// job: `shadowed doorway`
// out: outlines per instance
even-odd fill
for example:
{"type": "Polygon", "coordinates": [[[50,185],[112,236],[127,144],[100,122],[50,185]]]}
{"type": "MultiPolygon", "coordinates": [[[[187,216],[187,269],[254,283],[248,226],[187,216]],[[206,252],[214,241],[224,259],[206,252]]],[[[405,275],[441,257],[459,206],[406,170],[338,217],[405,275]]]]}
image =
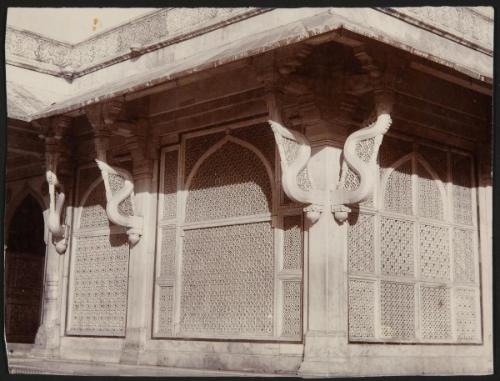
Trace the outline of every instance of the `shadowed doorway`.
{"type": "Polygon", "coordinates": [[[17,208],[11,221],[7,236],[6,263],[6,297],[5,312],[6,336],[7,342],[16,343],[33,343],[40,323],[43,289],[43,279],[45,260],[44,225],[42,210],[39,203],[29,194],[17,208]]]}

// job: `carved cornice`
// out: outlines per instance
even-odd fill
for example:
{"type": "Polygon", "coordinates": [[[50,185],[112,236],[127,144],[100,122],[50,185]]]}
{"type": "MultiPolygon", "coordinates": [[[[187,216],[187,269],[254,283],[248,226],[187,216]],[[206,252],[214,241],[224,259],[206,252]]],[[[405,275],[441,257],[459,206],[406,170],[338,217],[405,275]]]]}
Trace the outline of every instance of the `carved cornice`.
{"type": "Polygon", "coordinates": [[[101,33],[95,36],[75,44],[70,44],[54,40],[36,33],[8,26],[6,32],[6,60],[9,64],[16,65],[40,71],[71,80],[104,67],[126,60],[135,58],[140,55],[211,31],[229,24],[272,10],[272,8],[166,8],[135,19],[129,22],[101,33]]]}

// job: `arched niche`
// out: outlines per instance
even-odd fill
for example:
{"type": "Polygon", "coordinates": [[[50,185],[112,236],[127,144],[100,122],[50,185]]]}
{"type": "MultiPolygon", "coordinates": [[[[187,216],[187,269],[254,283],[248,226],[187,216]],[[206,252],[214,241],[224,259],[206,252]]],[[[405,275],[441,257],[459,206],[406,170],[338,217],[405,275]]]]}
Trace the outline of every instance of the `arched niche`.
{"type": "Polygon", "coordinates": [[[411,215],[417,214],[420,217],[441,220],[445,219],[446,207],[446,191],[443,182],[430,163],[417,153],[411,153],[401,158],[392,164],[390,169],[387,170],[381,181],[381,187],[380,204],[384,210],[400,214],[411,215]]]}
{"type": "Polygon", "coordinates": [[[272,213],[272,171],[269,164],[263,155],[253,146],[248,143],[232,137],[227,137],[210,148],[196,163],[186,182],[187,193],[185,207],[185,222],[195,222],[272,213]]]}
{"type": "Polygon", "coordinates": [[[8,342],[33,343],[40,323],[41,317],[46,246],[44,239],[44,221],[42,208],[39,202],[32,194],[28,193],[16,207],[9,222],[6,237],[6,301],[5,305],[6,327],[6,337],[8,342]]]}

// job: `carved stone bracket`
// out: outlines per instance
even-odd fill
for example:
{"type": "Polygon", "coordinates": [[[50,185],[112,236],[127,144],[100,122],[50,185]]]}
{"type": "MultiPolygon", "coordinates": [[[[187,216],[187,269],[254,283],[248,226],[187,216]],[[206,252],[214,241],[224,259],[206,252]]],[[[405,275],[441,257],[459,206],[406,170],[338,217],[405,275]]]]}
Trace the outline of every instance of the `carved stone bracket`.
{"type": "Polygon", "coordinates": [[[134,191],[134,183],[132,175],[124,169],[112,166],[108,163],[107,156],[111,134],[115,123],[119,124],[122,130],[132,129],[133,125],[129,123],[121,123],[116,120],[124,109],[124,103],[123,99],[117,99],[104,103],[96,104],[88,107],[86,110],[87,117],[94,130],[94,139],[96,154],[97,158],[95,160],[101,172],[106,192],[106,201],[107,199],[106,212],[109,220],[117,225],[126,227],[130,244],[134,245],[139,241],[143,231],[143,217],[136,215],[133,201],[134,191]],[[132,203],[133,215],[124,215],[120,212],[119,207],[120,203],[130,197],[132,203]],[[113,193],[111,185],[111,176],[120,176],[123,180],[123,185],[120,189],[113,193]]]}
{"type": "MultiPolygon", "coordinates": [[[[66,198],[63,185],[58,176],[58,168],[62,165],[67,164],[68,151],[63,142],[64,140],[65,131],[71,123],[71,118],[64,116],[58,116],[52,118],[35,122],[34,123],[40,130],[39,137],[44,140],[45,144],[46,178],[48,184],[49,202],[48,229],[52,233],[52,237],[56,250],[60,254],[66,253],[69,237],[69,226],[61,223],[61,219],[65,198],[66,198]]],[[[63,167],[59,172],[65,172],[63,167]]]]}

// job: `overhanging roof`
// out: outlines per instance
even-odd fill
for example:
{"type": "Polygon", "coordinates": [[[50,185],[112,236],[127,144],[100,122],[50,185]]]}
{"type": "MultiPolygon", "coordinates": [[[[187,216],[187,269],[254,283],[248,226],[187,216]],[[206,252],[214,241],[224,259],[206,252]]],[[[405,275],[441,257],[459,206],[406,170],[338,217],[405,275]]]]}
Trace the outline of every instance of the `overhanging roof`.
{"type": "MultiPolygon", "coordinates": [[[[347,30],[386,43],[416,55],[447,66],[474,78],[491,83],[493,67],[492,57],[427,30],[419,28],[395,17],[370,8],[332,8],[312,16],[255,34],[249,35],[238,40],[219,46],[211,46],[206,50],[179,61],[162,64],[150,70],[123,78],[113,83],[100,86],[44,108],[30,113],[24,120],[33,120],[74,111],[94,103],[150,88],[169,81],[175,81],[183,77],[294,43],[330,33],[333,39],[341,39],[343,30],[347,30]],[[402,33],[402,28],[411,31],[411,33],[402,33]],[[369,19],[370,23],[365,22],[369,19]]],[[[8,114],[11,118],[11,109],[8,114]]]]}

